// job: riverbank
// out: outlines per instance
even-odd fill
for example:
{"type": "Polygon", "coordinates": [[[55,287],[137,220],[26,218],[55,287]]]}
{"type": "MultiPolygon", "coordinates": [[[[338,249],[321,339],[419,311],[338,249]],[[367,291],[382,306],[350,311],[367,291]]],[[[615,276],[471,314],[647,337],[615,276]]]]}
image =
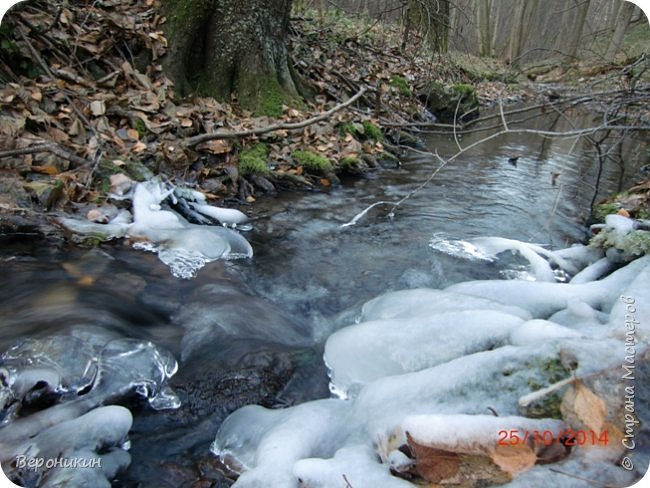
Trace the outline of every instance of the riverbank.
{"type": "Polygon", "coordinates": [[[365,25],[343,17],[328,18],[325,26],[310,16],[294,17],[288,46],[294,65],[312,96],[304,105],[293,107],[269,105],[269,114],[252,114],[240,109],[236,100],[224,104],[207,98],[177,99],[159,64],[166,48],[161,18],[145,5],[131,4],[118,12],[109,6],[66,6],[62,13],[45,2],[32,2],[30,9],[16,9],[2,20],[14,33],[6,35],[2,71],[7,82],[0,89],[0,138],[4,149],[0,154],[0,228],[5,232],[61,238],[66,235],[53,217],[71,215],[102,221],[117,180],[145,181],[156,175],[172,184],[197,189],[211,203],[238,208],[252,214],[258,197],[288,191],[325,190],[346,176],[359,177],[397,165],[407,148],[418,145],[416,125],[452,132],[465,127],[432,118],[431,85],[440,86],[448,99],[437,101],[460,120],[466,101],[469,122],[486,106],[498,101],[539,103],[542,111],[561,95],[561,88],[538,85],[495,61],[453,55],[432,59],[411,46],[401,49],[399,27],[379,24],[368,30],[365,25]],[[112,42],[113,37],[123,39],[123,46],[112,42]],[[204,136],[216,132],[223,137],[204,136]]]}

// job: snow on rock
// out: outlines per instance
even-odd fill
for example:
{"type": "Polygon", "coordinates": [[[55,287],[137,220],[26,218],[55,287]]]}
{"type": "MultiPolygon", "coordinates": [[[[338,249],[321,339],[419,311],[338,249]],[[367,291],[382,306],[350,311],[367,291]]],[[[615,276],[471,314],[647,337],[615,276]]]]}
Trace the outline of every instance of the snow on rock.
{"type": "Polygon", "coordinates": [[[345,487],[347,482],[349,486],[356,488],[413,488],[412,484],[391,474],[389,465],[377,463],[376,453],[369,444],[345,446],[337,451],[334,456],[328,459],[318,458],[301,459],[295,463],[293,470],[294,479],[300,480],[303,486],[311,488],[328,488],[340,486],[345,487]]]}
{"type": "Polygon", "coordinates": [[[516,316],[493,310],[472,310],[441,313],[435,315],[371,321],[341,329],[330,336],[325,345],[324,361],[330,370],[331,391],[345,397],[358,391],[359,387],[381,377],[424,369],[471,353],[494,348],[506,344],[511,331],[525,322],[516,316]]]}
{"type": "Polygon", "coordinates": [[[365,303],[362,308],[360,321],[376,320],[422,316],[452,311],[479,309],[500,311],[526,319],[531,319],[530,313],[520,307],[504,305],[496,301],[435,289],[419,288],[391,292],[384,294],[365,303]]]}
{"type": "Polygon", "coordinates": [[[510,333],[509,342],[514,345],[533,345],[545,341],[561,338],[578,338],[583,335],[572,329],[546,320],[536,319],[524,323],[519,327],[513,328],[510,333]]]}
{"type": "Polygon", "coordinates": [[[607,323],[609,319],[609,315],[593,308],[586,303],[576,300],[569,303],[566,309],[561,310],[553,314],[549,319],[549,321],[572,328],[581,328],[591,326],[597,326],[607,323]]]}
{"type": "Polygon", "coordinates": [[[579,284],[597,280],[611,272],[615,267],[613,263],[607,258],[602,258],[597,261],[589,265],[571,278],[570,283],[575,284],[579,284]]]}
{"type": "Polygon", "coordinates": [[[329,457],[333,455],[345,427],[345,414],[349,407],[347,403],[332,399],[313,401],[283,410],[272,410],[257,406],[246,406],[233,413],[221,425],[211,449],[216,454],[232,469],[246,472],[237,480],[236,487],[272,486],[277,487],[295,486],[295,478],[292,472],[294,463],[301,459],[313,457],[329,457]]]}
{"type": "Polygon", "coordinates": [[[508,305],[518,306],[527,310],[536,318],[546,318],[556,312],[566,308],[572,301],[581,301],[598,310],[609,312],[620,294],[641,270],[650,264],[650,256],[645,256],[632,262],[628,265],[616,271],[602,280],[581,284],[548,283],[519,280],[493,280],[473,281],[455,284],[444,290],[448,291],[486,298],[508,305]]]}
{"type": "MultiPolygon", "coordinates": [[[[650,343],[650,266],[645,266],[620,294],[610,313],[609,325],[615,331],[615,335],[625,341],[626,345],[638,341],[642,342],[647,347],[650,343]]],[[[637,353],[641,352],[641,347],[637,353]]]]}
{"type": "MultiPolygon", "coordinates": [[[[621,456],[619,441],[592,449],[576,448],[571,452],[558,440],[567,425],[574,429],[610,429],[613,437],[624,428],[613,414],[621,411],[622,394],[609,393],[620,387],[621,366],[634,346],[639,361],[649,342],[650,256],[637,259],[600,280],[577,283],[555,283],[514,280],[491,280],[460,283],[441,291],[421,289],[388,293],[366,303],[361,314],[361,322],[336,331],[326,343],[324,358],[331,371],[332,387],[348,399],[317,400],[281,410],[270,410],[257,406],[244,407],[230,415],[219,429],[211,450],[240,476],[234,487],[273,486],[279,488],[308,488],[338,486],[402,488],[413,482],[484,484],[512,482],[514,486],[528,486],[519,480],[539,480],[551,472],[545,463],[559,463],[558,469],[578,470],[586,478],[628,481],[630,476],[614,462],[621,456]],[[505,451],[498,446],[499,432],[515,430],[523,432],[553,432],[552,447],[529,438],[517,448],[505,451]],[[439,458],[439,451],[450,453],[453,460],[439,458]]],[[[601,259],[603,252],[578,247],[554,252],[559,262],[576,273],[601,259]]],[[[573,487],[575,479],[553,475],[554,486],[573,487]]]]}

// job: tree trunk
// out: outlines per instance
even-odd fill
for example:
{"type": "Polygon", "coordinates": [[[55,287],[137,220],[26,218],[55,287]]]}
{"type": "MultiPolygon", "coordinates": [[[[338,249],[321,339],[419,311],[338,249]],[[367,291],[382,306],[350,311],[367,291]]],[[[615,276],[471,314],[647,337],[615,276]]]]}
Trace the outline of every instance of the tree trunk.
{"type": "Polygon", "coordinates": [[[409,0],[408,8],[406,12],[406,26],[404,39],[406,40],[412,27],[416,29],[424,36],[433,52],[440,53],[447,51],[449,34],[450,8],[449,0],[409,0]]]}
{"type": "Polygon", "coordinates": [[[590,0],[581,0],[577,7],[576,17],[574,21],[568,30],[568,37],[566,54],[574,60],[576,57],[582,36],[583,30],[590,4],[590,0]]]}
{"type": "Polygon", "coordinates": [[[491,45],[492,37],[490,29],[490,4],[489,0],[478,0],[478,7],[477,11],[478,25],[479,50],[480,56],[491,56],[491,45]]]}
{"type": "Polygon", "coordinates": [[[282,105],[298,101],[299,97],[289,65],[285,44],[292,0],[163,0],[163,10],[167,19],[165,26],[169,47],[163,66],[167,74],[174,82],[177,95],[184,96],[193,93],[226,101],[234,93],[241,105],[257,114],[276,116],[281,115],[282,105]]]}
{"type": "Polygon", "coordinates": [[[605,57],[608,62],[613,62],[622,45],[625,33],[634,12],[635,6],[634,4],[625,0],[619,9],[616,19],[616,26],[608,47],[605,57]]]}
{"type": "Polygon", "coordinates": [[[529,22],[532,14],[537,8],[537,0],[516,0],[512,20],[513,23],[511,32],[507,60],[514,65],[518,65],[521,54],[525,45],[525,38],[524,33],[528,27],[529,22]]]}

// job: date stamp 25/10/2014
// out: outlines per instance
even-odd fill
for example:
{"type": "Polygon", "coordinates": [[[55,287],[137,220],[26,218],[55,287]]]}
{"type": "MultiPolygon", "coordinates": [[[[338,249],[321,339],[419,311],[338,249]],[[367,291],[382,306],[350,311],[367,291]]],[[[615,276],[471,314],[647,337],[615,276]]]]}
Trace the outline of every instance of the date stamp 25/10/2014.
{"type": "Polygon", "coordinates": [[[608,434],[607,430],[599,432],[592,430],[576,430],[568,428],[557,432],[549,430],[539,430],[503,429],[498,431],[498,436],[497,445],[502,446],[526,446],[531,442],[535,444],[549,446],[555,444],[570,447],[574,446],[595,445],[606,446],[609,442],[608,434]]]}

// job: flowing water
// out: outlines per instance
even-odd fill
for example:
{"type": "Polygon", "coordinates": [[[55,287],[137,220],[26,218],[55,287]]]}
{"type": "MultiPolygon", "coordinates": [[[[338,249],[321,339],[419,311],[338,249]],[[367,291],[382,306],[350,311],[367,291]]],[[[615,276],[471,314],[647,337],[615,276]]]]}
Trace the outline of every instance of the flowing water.
{"type": "MultiPolygon", "coordinates": [[[[224,415],[249,401],[270,405],[292,403],[328,395],[326,371],[322,365],[322,343],[332,331],[353,321],[361,303],[388,290],[419,287],[441,287],[469,279],[502,278],[525,272],[525,262],[515,258],[498,262],[469,258],[461,240],[481,236],[500,236],[558,248],[586,239],[585,223],[595,191],[600,164],[587,143],[573,139],[544,139],[533,135],[508,135],[488,141],[441,168],[432,180],[397,206],[380,203],[359,217],[360,212],[377,202],[397,202],[422,184],[441,164],[440,159],[415,155],[398,167],[384,167],[361,178],[345,180],[341,185],[319,190],[259,198],[254,209],[253,230],[244,233],[256,252],[252,260],[209,263],[193,280],[177,280],[154,255],[132,249],[120,241],[90,249],[54,245],[26,236],[1,236],[0,253],[4,278],[0,284],[0,351],[22,336],[43,336],[63,332],[74,326],[107,329],[121,336],[148,339],[172,352],[181,362],[172,386],[190,409],[176,414],[143,415],[134,427],[132,450],[135,460],[124,484],[160,475],[152,465],[174,459],[176,477],[192,477],[188,459],[203,457],[224,415]],[[518,155],[516,166],[507,160],[518,155]]],[[[607,163],[599,187],[599,198],[639,177],[641,143],[630,139],[623,146],[604,149],[621,152],[626,168],[607,163]]],[[[538,128],[562,131],[595,122],[587,113],[571,121],[541,117],[534,122],[538,128]]],[[[453,136],[431,136],[425,142],[444,159],[459,150],[453,136]]],[[[458,139],[463,148],[487,134],[476,132],[458,139]]]]}

